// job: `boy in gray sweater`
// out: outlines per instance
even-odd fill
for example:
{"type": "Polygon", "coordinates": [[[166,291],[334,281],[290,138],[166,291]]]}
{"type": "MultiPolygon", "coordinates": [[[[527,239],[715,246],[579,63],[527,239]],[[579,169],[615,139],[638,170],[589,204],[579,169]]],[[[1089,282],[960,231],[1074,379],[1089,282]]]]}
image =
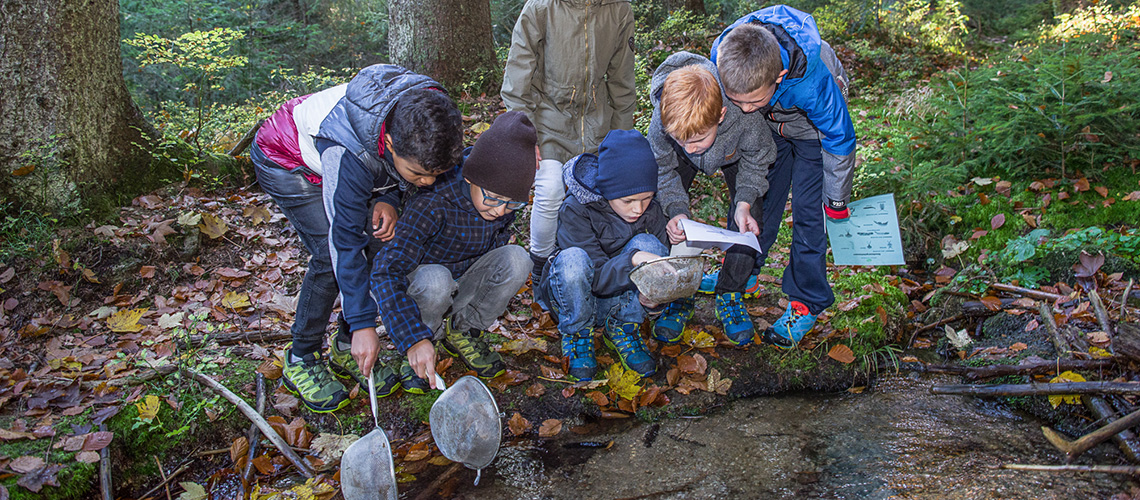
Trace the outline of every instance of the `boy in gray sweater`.
{"type": "MultiPolygon", "coordinates": [[[[761,229],[763,199],[768,187],[766,177],[768,166],[775,160],[775,148],[770,135],[756,133],[765,126],[761,114],[745,114],[737,106],[728,106],[715,65],[704,57],[686,52],[680,52],[672,55],[655,70],[651,83],[651,99],[654,109],[648,135],[659,169],[658,198],[669,218],[667,229],[671,243],[676,244],[685,239],[679,220],[690,217],[688,190],[698,171],[710,176],[719,170],[723,173],[731,198],[728,216],[728,229],[759,234],[761,229]]],[[[753,324],[743,304],[743,294],[757,257],[755,250],[738,244],[729,248],[715,287],[717,316],[722,323],[726,337],[735,345],[742,347],[752,343],[755,332],[753,324]]],[[[663,342],[676,342],[681,336],[685,325],[693,314],[694,302],[692,298],[678,300],[669,304],[655,323],[654,336],[663,342]]]]}

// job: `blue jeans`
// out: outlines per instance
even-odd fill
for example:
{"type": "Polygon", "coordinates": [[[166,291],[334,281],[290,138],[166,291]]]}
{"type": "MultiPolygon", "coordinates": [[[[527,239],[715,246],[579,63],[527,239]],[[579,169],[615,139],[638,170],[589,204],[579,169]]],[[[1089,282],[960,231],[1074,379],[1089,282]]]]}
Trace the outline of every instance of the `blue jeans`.
{"type": "MultiPolygon", "coordinates": [[[[646,311],[639,301],[639,293],[635,288],[613,296],[600,297],[593,294],[592,287],[595,269],[593,262],[586,251],[576,246],[558,252],[551,261],[542,283],[543,291],[557,317],[559,333],[571,334],[586,328],[602,325],[607,319],[612,318],[622,323],[642,323],[645,319],[646,311]]],[[[636,251],[644,251],[662,256],[668,255],[669,251],[655,236],[645,233],[634,236],[623,248],[620,255],[631,257],[636,251]]]]}
{"type": "MultiPolygon", "coordinates": [[[[330,226],[323,203],[322,188],[307,181],[299,169],[287,170],[272,161],[254,142],[250,147],[250,159],[254,163],[256,176],[263,191],[270,195],[296,230],[310,257],[297,302],[297,306],[291,331],[293,339],[292,353],[299,357],[321,350],[324,342],[325,332],[339,292],[332,265],[328,237],[330,226]]],[[[380,241],[374,238],[367,251],[369,262],[379,249],[380,241]]],[[[341,340],[350,341],[350,337],[341,340]]],[[[342,332],[347,337],[349,332],[342,332]]]]}
{"type": "Polygon", "coordinates": [[[793,222],[790,261],[783,275],[782,290],[792,300],[803,302],[815,316],[834,303],[834,294],[827,280],[826,267],[827,241],[825,231],[822,193],[823,181],[822,147],[819,141],[788,139],[773,133],[777,153],[775,162],[768,171],[769,190],[765,198],[763,228],[758,240],[764,252],[757,258],[756,265],[761,266],[777,237],[790,191],[792,198],[792,212],[793,222]]]}

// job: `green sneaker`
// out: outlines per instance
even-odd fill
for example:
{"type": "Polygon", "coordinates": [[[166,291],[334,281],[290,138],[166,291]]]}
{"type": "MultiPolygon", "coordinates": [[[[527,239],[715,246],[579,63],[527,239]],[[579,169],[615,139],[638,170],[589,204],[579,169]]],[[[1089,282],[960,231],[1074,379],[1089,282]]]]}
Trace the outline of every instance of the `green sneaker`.
{"type": "Polygon", "coordinates": [[[492,378],[505,373],[505,366],[499,354],[491,350],[482,337],[483,332],[476,329],[470,329],[465,333],[452,328],[452,319],[448,318],[444,323],[446,334],[442,344],[446,351],[452,355],[459,358],[469,369],[475,371],[480,378],[492,378]]]}
{"type": "Polygon", "coordinates": [[[304,404],[313,412],[322,413],[329,413],[344,407],[349,403],[348,392],[342,384],[333,376],[319,352],[309,354],[301,358],[299,362],[292,362],[290,348],[287,348],[284,358],[283,377],[284,386],[291,392],[299,396],[304,404]]]}
{"type": "MultiPolygon", "coordinates": [[[[333,374],[341,378],[354,380],[362,389],[367,390],[368,382],[365,378],[350,350],[339,350],[339,343],[335,338],[330,341],[330,349],[329,364],[333,374]]],[[[385,397],[395,392],[400,387],[400,376],[392,367],[394,360],[385,358],[383,351],[374,364],[372,372],[376,386],[376,394],[377,398],[385,397]]]]}
{"type": "Polygon", "coordinates": [[[424,394],[430,389],[430,385],[425,379],[418,377],[405,356],[400,364],[399,373],[399,380],[405,392],[416,394],[424,394]]]}

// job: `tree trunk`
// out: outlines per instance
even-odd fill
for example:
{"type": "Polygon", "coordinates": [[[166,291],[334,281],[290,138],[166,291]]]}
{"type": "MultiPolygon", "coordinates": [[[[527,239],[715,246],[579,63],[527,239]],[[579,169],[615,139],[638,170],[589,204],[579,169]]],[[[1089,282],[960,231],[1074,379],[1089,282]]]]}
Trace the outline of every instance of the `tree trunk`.
{"type": "Polygon", "coordinates": [[[146,144],[141,131],[154,135],[126,90],[120,53],[119,0],[0,0],[0,125],[0,199],[15,200],[27,207],[62,211],[88,205],[112,188],[138,189],[140,180],[150,174],[150,154],[135,144],[146,144]]]}
{"type": "Polygon", "coordinates": [[[389,53],[392,62],[433,78],[445,85],[453,94],[463,90],[475,93],[498,90],[502,69],[497,63],[492,46],[490,4],[489,0],[389,0],[389,53]]]}
{"type": "Polygon", "coordinates": [[[671,12],[682,9],[687,10],[695,14],[703,16],[706,12],[704,4],[704,0],[664,0],[663,4],[667,12],[671,12]]]}

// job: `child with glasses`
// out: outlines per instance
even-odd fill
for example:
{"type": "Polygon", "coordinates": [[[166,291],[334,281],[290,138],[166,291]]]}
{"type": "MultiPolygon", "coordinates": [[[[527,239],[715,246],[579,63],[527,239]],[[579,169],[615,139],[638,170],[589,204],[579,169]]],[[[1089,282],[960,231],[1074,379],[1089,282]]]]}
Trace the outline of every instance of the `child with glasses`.
{"type": "Polygon", "coordinates": [[[646,302],[628,276],[636,265],[668,254],[665,216],[655,198],[658,182],[658,168],[648,141],[637,130],[612,130],[601,142],[598,155],[584,154],[571,159],[564,167],[563,175],[568,194],[559,213],[555,253],[549,260],[538,290],[557,316],[563,356],[568,357],[569,375],[577,380],[591,380],[598,369],[593,346],[595,325],[603,325],[603,340],[618,354],[622,365],[646,378],[656,372],[656,364],[641,342],[640,327],[646,316],[646,307],[658,306],[646,302]]]}
{"type": "Polygon", "coordinates": [[[412,197],[396,225],[394,237],[377,257],[372,273],[373,293],[381,305],[381,318],[398,350],[408,358],[399,375],[405,391],[419,393],[435,385],[436,341],[481,378],[491,378],[504,372],[503,360],[483,341],[483,334],[505,310],[509,301],[525,283],[533,264],[522,246],[508,244],[516,211],[527,204],[538,161],[535,128],[522,112],[508,112],[500,115],[467,152],[459,167],[440,177],[433,187],[412,197]]]}

